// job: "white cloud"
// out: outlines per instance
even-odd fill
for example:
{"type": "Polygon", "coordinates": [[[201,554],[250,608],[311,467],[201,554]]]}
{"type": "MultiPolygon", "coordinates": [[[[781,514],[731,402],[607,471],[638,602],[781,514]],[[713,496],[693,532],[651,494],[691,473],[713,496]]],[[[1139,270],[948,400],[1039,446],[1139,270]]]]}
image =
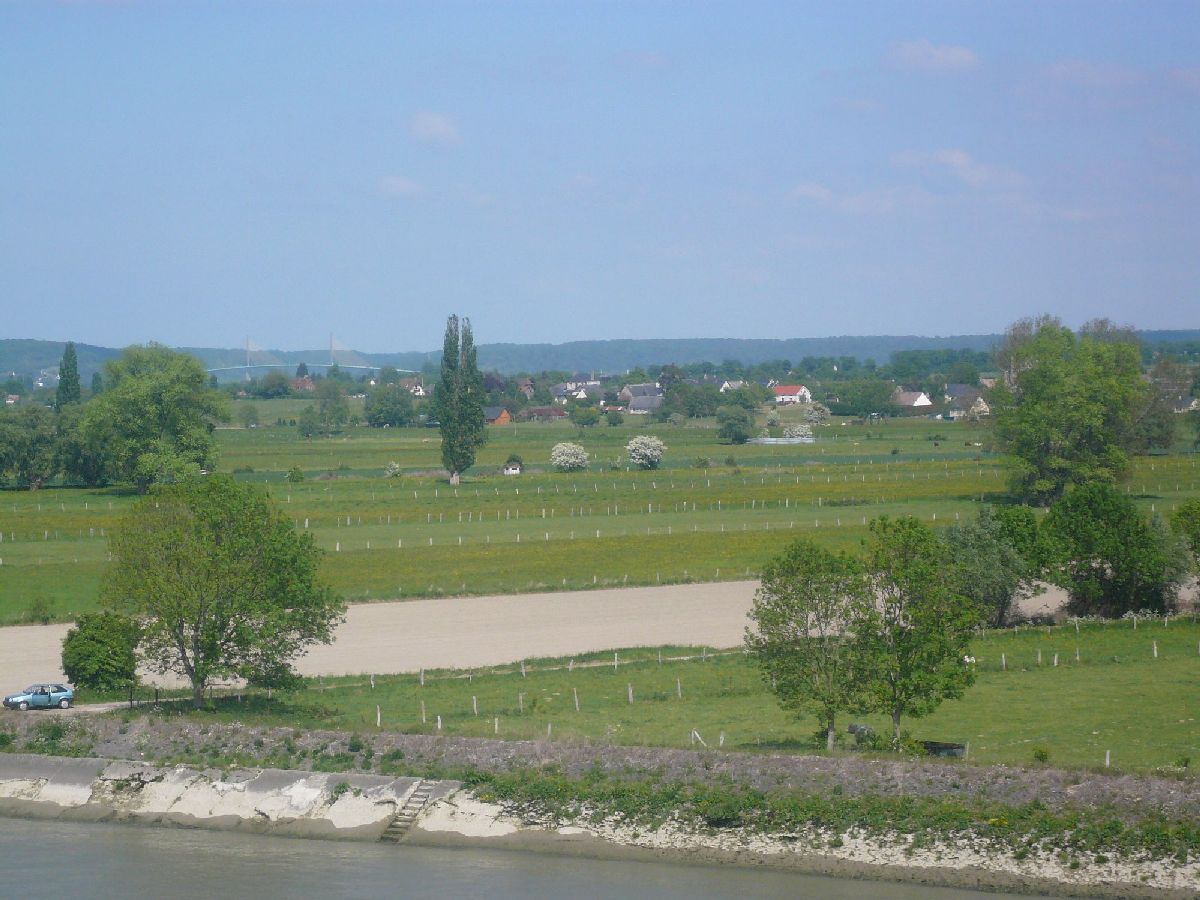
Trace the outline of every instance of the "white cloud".
{"type": "Polygon", "coordinates": [[[793,187],[788,196],[793,201],[810,203],[845,215],[883,215],[895,212],[929,208],[937,199],[922,189],[909,186],[892,186],[856,192],[840,193],[816,182],[803,182],[793,187]]]}
{"type": "Polygon", "coordinates": [[[381,192],[389,196],[403,198],[414,198],[424,194],[423,186],[409,178],[398,175],[391,175],[381,179],[379,185],[381,192]]]}
{"type": "Polygon", "coordinates": [[[429,111],[420,111],[413,116],[409,124],[409,131],[412,136],[423,143],[445,146],[456,144],[460,141],[460,135],[457,127],[453,120],[445,114],[429,111]]]}
{"type": "Polygon", "coordinates": [[[1145,75],[1137,70],[1121,66],[1094,63],[1078,59],[1071,59],[1058,62],[1046,68],[1045,73],[1049,79],[1065,84],[1100,90],[1116,90],[1134,87],[1145,81],[1145,75]]]}
{"type": "Polygon", "coordinates": [[[890,65],[902,69],[935,73],[969,69],[975,67],[979,61],[976,53],[968,47],[945,45],[934,45],[927,38],[914,41],[892,43],[886,58],[890,65]]]}
{"type": "Polygon", "coordinates": [[[982,163],[976,160],[966,151],[959,149],[943,149],[932,154],[931,161],[942,167],[959,180],[971,188],[980,189],[1017,188],[1025,181],[1021,175],[1013,170],[982,163]]]}
{"type": "Polygon", "coordinates": [[[831,202],[834,196],[832,190],[825,186],[812,182],[801,182],[791,192],[791,198],[795,200],[808,200],[823,204],[827,204],[831,202]]]}

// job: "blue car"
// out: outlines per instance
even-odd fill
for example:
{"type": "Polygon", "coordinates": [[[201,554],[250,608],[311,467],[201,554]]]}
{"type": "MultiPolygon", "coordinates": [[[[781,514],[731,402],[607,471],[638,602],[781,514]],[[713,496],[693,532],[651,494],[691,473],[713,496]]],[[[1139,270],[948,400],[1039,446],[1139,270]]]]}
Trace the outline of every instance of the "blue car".
{"type": "Polygon", "coordinates": [[[4,707],[12,709],[26,710],[32,708],[46,708],[57,707],[65,710],[70,707],[74,698],[73,688],[57,683],[46,683],[32,685],[21,692],[3,698],[4,707]]]}

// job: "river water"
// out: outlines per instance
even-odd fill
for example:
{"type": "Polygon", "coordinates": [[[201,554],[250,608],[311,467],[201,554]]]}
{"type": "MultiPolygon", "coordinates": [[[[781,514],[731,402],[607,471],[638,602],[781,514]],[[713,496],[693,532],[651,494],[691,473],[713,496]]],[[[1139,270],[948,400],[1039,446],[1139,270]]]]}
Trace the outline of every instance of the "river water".
{"type": "Polygon", "coordinates": [[[0,819],[0,897],[15,898],[247,898],[481,898],[524,900],[531,898],[739,898],[777,897],[795,900],[991,900],[1002,895],[922,886],[825,878],[792,873],[740,868],[587,859],[526,852],[430,848],[279,838],[196,830],[0,819]]]}

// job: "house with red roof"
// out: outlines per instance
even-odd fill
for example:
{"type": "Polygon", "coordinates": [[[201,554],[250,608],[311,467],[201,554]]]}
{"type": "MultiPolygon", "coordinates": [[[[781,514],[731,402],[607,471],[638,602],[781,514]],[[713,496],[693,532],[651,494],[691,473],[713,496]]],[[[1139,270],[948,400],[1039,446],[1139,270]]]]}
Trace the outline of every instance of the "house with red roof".
{"type": "Polygon", "coordinates": [[[780,405],[810,403],[812,399],[810,391],[804,385],[774,385],[772,389],[776,403],[780,405]]]}

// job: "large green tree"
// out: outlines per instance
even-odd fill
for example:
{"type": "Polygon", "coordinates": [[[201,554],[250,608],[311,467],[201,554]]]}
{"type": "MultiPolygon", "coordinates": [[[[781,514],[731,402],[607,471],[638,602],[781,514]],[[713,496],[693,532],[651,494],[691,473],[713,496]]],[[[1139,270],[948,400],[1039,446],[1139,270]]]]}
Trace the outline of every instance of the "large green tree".
{"type": "Polygon", "coordinates": [[[1043,504],[1055,501],[1069,485],[1098,481],[1116,483],[1128,475],[1130,450],[1136,449],[1142,434],[1136,426],[1151,397],[1142,375],[1139,349],[1121,329],[1101,328],[1098,322],[1078,336],[1049,316],[1036,320],[1025,320],[1013,326],[996,356],[1005,371],[1005,381],[993,391],[992,406],[997,436],[1014,461],[1011,489],[1021,499],[1043,504]]]}
{"type": "Polygon", "coordinates": [[[263,686],[284,686],[292,681],[291,661],[313,643],[329,643],[346,607],[317,576],[320,553],[310,533],[298,533],[289,519],[272,506],[263,492],[222,475],[157,487],[126,514],[109,538],[113,562],[102,590],[105,605],[136,622],[140,635],[139,656],[153,671],[177,673],[191,681],[194,705],[201,706],[205,687],[217,678],[238,677],[263,686]]]}
{"type": "Polygon", "coordinates": [[[434,393],[433,406],[439,425],[442,442],[442,461],[450,476],[450,484],[459,485],[461,473],[474,464],[477,451],[486,441],[487,436],[482,404],[484,395],[482,379],[477,366],[475,345],[469,319],[450,315],[446,327],[440,379],[434,393]]]}
{"type": "Polygon", "coordinates": [[[327,434],[341,430],[349,420],[350,414],[349,405],[343,381],[338,379],[324,378],[317,385],[315,394],[318,399],[318,416],[322,431],[327,434]]]}
{"type": "Polygon", "coordinates": [[[827,750],[835,749],[837,714],[863,704],[868,657],[851,633],[871,609],[870,586],[861,562],[847,555],[829,551],[808,540],[798,540],[765,566],[749,615],[753,624],[746,629],[745,646],[755,655],[767,681],[785,709],[815,715],[825,733],[827,750]]]}
{"type": "Polygon", "coordinates": [[[364,411],[365,419],[371,427],[398,427],[411,424],[414,417],[414,406],[412,394],[408,389],[394,382],[376,384],[368,390],[365,402],[364,411]]]}
{"type": "Polygon", "coordinates": [[[1129,497],[1107,484],[1101,482],[1072,486],[1051,509],[1044,523],[1058,550],[1059,578],[1069,595],[1069,608],[1075,614],[1114,617],[1142,609],[1164,612],[1174,607],[1187,563],[1178,539],[1158,522],[1147,520],[1129,497]]]}
{"type": "Polygon", "coordinates": [[[30,404],[13,411],[6,410],[0,413],[0,476],[32,490],[37,490],[59,471],[58,435],[54,413],[42,406],[30,404]]]}
{"type": "Polygon", "coordinates": [[[948,576],[953,564],[946,548],[930,529],[911,516],[894,519],[883,517],[871,521],[867,564],[875,600],[875,608],[856,625],[856,635],[869,673],[869,702],[871,707],[892,717],[894,743],[900,744],[902,715],[921,716],[931,712],[942,700],[958,698],[973,681],[973,668],[963,662],[973,631],[984,620],[980,610],[971,600],[955,592],[953,579],[948,576]]]}
{"type": "Polygon", "coordinates": [[[143,493],[152,483],[174,481],[213,466],[217,452],[212,433],[214,422],[229,419],[224,397],[208,387],[209,380],[200,362],[188,354],[178,353],[158,344],[126,348],[121,357],[106,364],[107,390],[87,405],[82,425],[83,445],[103,448],[105,471],[110,480],[132,483],[143,493]]]}
{"type": "Polygon", "coordinates": [[[67,342],[65,346],[59,369],[59,382],[57,386],[55,408],[61,411],[67,404],[79,402],[81,397],[81,389],[76,350],[74,342],[67,342]]]}
{"type": "Polygon", "coordinates": [[[1010,532],[1004,519],[998,518],[990,508],[983,508],[976,520],[954,525],[939,533],[953,563],[951,570],[955,591],[975,603],[978,608],[985,610],[992,626],[1001,627],[1005,624],[1014,602],[1022,598],[1032,596],[1037,589],[1036,580],[1040,573],[1036,561],[1028,559],[1017,549],[1017,541],[1010,532]]]}
{"type": "Polygon", "coordinates": [[[734,444],[744,444],[751,438],[754,425],[753,417],[749,411],[740,406],[728,405],[719,407],[716,413],[719,439],[734,444]]]}

